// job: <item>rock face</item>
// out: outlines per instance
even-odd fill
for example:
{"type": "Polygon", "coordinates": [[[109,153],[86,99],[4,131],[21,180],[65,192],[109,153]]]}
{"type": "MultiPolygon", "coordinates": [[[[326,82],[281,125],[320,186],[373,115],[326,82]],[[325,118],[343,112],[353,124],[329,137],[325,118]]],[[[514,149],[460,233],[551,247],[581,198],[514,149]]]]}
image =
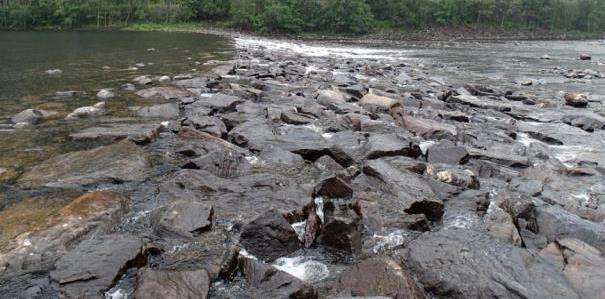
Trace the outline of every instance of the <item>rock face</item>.
{"type": "Polygon", "coordinates": [[[483,298],[492,297],[515,298],[519,297],[532,298],[558,297],[563,298],[580,298],[576,292],[561,273],[559,268],[532,254],[520,248],[511,245],[505,246],[490,238],[480,233],[462,229],[454,229],[432,233],[426,233],[411,243],[409,247],[409,254],[406,261],[426,290],[437,296],[456,298],[483,298]]]}
{"type": "Polygon", "coordinates": [[[213,207],[199,202],[178,201],[170,204],[159,212],[159,218],[154,225],[156,233],[161,235],[172,236],[176,235],[186,237],[192,237],[200,233],[211,229],[213,218],[213,207]]]}
{"type": "Polygon", "coordinates": [[[49,274],[52,280],[60,285],[59,292],[66,297],[101,297],[104,291],[108,290],[117,279],[130,267],[140,267],[146,265],[146,258],[142,253],[142,242],[136,237],[129,235],[108,235],[84,241],[58,260],[53,271],[49,274]]]}
{"type": "Polygon", "coordinates": [[[52,158],[34,167],[25,173],[18,181],[21,184],[28,186],[42,185],[49,186],[67,186],[136,181],[141,180],[146,177],[149,169],[149,163],[147,159],[147,154],[131,142],[126,140],[112,145],[97,148],[90,150],[69,153],[52,158]]]}
{"type": "Polygon", "coordinates": [[[138,299],[156,298],[177,299],[177,298],[192,299],[198,298],[203,299],[207,298],[210,283],[208,275],[205,270],[187,271],[170,271],[164,270],[156,271],[149,269],[139,270],[137,277],[137,282],[134,297],[138,299]]]}
{"type": "Polygon", "coordinates": [[[415,280],[401,267],[398,262],[391,258],[386,256],[379,256],[364,260],[355,265],[350,269],[344,272],[338,277],[335,290],[339,293],[348,293],[353,296],[360,297],[364,297],[381,296],[391,298],[425,298],[424,294],[416,284],[415,280]]]}
{"type": "Polygon", "coordinates": [[[270,210],[265,213],[243,227],[240,237],[240,244],[251,254],[263,260],[272,261],[276,259],[287,255],[301,248],[300,241],[295,231],[282,214],[275,210],[270,210]]]}
{"type": "Polygon", "coordinates": [[[65,119],[68,120],[73,120],[81,118],[88,118],[97,116],[102,115],[104,114],[106,110],[106,106],[105,102],[99,102],[92,106],[86,106],[75,109],[74,111],[67,115],[65,119]]]}

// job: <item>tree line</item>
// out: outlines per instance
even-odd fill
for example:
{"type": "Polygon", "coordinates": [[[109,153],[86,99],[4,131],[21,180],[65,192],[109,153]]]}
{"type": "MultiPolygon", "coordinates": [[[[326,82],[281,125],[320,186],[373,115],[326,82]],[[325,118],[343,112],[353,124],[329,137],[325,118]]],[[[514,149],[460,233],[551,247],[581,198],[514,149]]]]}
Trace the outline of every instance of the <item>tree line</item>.
{"type": "Polygon", "coordinates": [[[66,29],[86,27],[107,28],[123,26],[135,22],[172,23],[190,21],[216,21],[235,28],[264,32],[298,33],[302,32],[365,33],[382,28],[424,28],[428,27],[477,25],[508,29],[599,32],[605,32],[605,0],[0,0],[0,28],[17,30],[44,27],[50,27],[66,29]]]}

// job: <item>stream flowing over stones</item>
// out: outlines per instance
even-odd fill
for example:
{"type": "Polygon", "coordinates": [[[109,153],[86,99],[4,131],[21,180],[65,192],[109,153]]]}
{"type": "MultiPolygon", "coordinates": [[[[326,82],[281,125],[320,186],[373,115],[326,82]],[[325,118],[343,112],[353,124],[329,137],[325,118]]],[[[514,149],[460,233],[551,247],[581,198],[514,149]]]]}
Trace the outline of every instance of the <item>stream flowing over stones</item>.
{"type": "MultiPolygon", "coordinates": [[[[605,97],[594,87],[584,95],[576,86],[601,80],[602,63],[583,61],[590,70],[549,70],[545,76],[565,78],[555,88],[570,84],[574,89],[558,90],[539,80],[487,80],[476,82],[474,75],[449,77],[431,74],[442,67],[441,75],[457,70],[451,65],[431,64],[408,58],[405,50],[315,43],[305,43],[237,37],[234,59],[206,62],[208,70],[167,77],[139,76],[127,86],[110,86],[98,94],[96,102],[59,115],[66,123],[102,117],[104,121],[66,134],[76,149],[18,171],[0,168],[4,194],[26,192],[29,198],[7,205],[0,213],[0,298],[426,298],[605,298],[605,97]],[[142,105],[128,108],[133,115],[125,121],[106,108],[126,94],[137,97],[142,105]]],[[[6,125],[11,130],[34,129],[49,119],[48,111],[32,108],[16,114],[6,125]]]]}

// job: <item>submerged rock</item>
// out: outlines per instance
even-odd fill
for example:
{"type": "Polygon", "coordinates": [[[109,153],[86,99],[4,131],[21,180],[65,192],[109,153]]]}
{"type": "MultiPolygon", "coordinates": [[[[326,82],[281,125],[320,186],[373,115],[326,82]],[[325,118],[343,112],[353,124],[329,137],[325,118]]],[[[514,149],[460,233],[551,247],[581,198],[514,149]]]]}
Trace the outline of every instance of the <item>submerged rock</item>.
{"type": "Polygon", "coordinates": [[[168,103],[166,104],[156,105],[147,107],[143,107],[137,110],[137,115],[141,117],[157,118],[161,118],[166,119],[175,118],[179,116],[179,109],[177,105],[172,103],[168,103]]]}
{"type": "Polygon", "coordinates": [[[165,86],[159,87],[153,87],[141,90],[136,92],[137,95],[144,98],[160,98],[166,100],[177,99],[183,97],[188,97],[192,95],[191,92],[181,88],[165,86]]]}

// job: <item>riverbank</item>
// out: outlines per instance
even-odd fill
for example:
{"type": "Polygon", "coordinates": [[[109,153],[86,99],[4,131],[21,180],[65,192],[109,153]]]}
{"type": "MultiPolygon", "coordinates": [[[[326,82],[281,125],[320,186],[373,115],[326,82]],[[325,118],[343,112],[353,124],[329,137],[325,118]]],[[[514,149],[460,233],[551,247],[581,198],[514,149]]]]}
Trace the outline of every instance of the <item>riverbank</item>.
{"type": "Polygon", "coordinates": [[[263,33],[237,30],[230,27],[225,22],[205,22],[199,23],[194,22],[190,23],[167,24],[151,23],[142,23],[130,25],[119,29],[126,31],[194,32],[228,36],[255,35],[260,37],[288,39],[326,41],[339,41],[370,44],[378,44],[387,42],[408,41],[504,41],[559,40],[599,40],[605,38],[605,33],[569,32],[557,32],[542,30],[509,30],[480,26],[455,26],[419,29],[405,28],[400,29],[390,28],[378,29],[369,34],[357,35],[345,35],[326,32],[293,34],[263,33]]]}
{"type": "MultiPolygon", "coordinates": [[[[572,63],[583,71],[591,63],[570,50],[549,59],[539,59],[544,48],[517,48],[516,61],[507,56],[518,45],[469,43],[472,48],[436,49],[431,58],[410,59],[410,49],[372,48],[310,44],[242,37],[236,39],[233,60],[207,61],[208,71],[183,70],[183,74],[169,77],[139,76],[126,85],[97,94],[105,104],[83,107],[57,117],[86,125],[64,136],[83,148],[54,157],[27,169],[14,179],[7,192],[24,189],[33,194],[29,202],[53,202],[50,212],[17,204],[1,211],[10,241],[0,244],[0,292],[7,297],[73,297],[140,298],[180,296],[198,298],[335,298],[351,296],[380,296],[418,299],[453,295],[461,297],[594,298],[605,291],[602,283],[605,245],[605,190],[602,183],[605,172],[605,108],[603,94],[573,95],[574,89],[597,85],[602,76],[596,71],[576,82],[550,64],[572,63]],[[542,84],[539,79],[513,81],[495,72],[489,63],[516,67],[508,72],[539,75],[533,66],[545,67],[542,76],[560,83],[542,84]],[[140,106],[123,108],[136,114],[128,119],[104,106],[125,100],[126,94],[140,99],[140,106]],[[103,114],[104,122],[90,126],[88,122],[103,114]]],[[[29,111],[14,117],[14,122],[32,120],[30,130],[45,125],[44,113],[29,111]]],[[[570,46],[551,43],[548,49],[570,46]]],[[[424,56],[430,48],[418,50],[424,56]]]]}

